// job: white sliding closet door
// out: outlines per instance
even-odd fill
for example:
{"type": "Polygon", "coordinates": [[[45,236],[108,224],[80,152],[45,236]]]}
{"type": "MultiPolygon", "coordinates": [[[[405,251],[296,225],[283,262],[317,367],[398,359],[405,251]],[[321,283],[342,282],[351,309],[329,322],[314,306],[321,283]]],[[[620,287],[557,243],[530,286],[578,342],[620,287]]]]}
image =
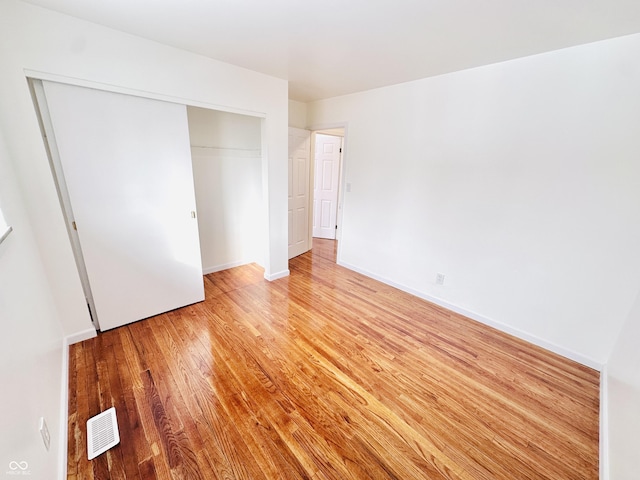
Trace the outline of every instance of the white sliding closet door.
{"type": "Polygon", "coordinates": [[[43,85],[54,135],[80,243],[100,328],[106,330],[203,300],[204,295],[199,242],[186,110],[186,106],[126,95],[44,81],[43,85]]]}

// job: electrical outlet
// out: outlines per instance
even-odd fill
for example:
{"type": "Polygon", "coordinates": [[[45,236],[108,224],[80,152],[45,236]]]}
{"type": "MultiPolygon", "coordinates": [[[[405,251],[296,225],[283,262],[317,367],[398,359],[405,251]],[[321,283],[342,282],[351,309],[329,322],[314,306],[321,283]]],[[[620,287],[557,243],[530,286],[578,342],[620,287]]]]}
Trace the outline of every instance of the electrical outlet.
{"type": "Polygon", "coordinates": [[[436,285],[444,285],[445,277],[445,275],[441,273],[437,273],[436,276],[436,285]]]}
{"type": "Polygon", "coordinates": [[[47,424],[44,418],[45,417],[40,417],[39,428],[46,450],[49,451],[50,447],[50,435],[47,424]]]}

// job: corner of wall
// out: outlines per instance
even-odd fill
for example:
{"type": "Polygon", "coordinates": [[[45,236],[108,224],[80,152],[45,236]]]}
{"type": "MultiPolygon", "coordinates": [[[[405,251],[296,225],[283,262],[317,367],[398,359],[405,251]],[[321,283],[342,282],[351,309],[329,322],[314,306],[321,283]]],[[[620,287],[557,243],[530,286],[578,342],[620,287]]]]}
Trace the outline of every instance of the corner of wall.
{"type": "Polygon", "coordinates": [[[289,100],[288,105],[288,126],[297,128],[306,129],[307,127],[307,104],[305,103],[293,100],[289,100]]]}

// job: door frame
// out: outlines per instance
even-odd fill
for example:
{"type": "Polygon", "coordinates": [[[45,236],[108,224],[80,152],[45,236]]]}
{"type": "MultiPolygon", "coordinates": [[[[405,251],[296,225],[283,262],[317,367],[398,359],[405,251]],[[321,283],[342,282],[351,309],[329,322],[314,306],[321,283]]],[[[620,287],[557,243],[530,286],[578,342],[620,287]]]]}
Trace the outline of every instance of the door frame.
{"type": "Polygon", "coordinates": [[[323,209],[317,197],[319,194],[322,198],[322,202],[328,200],[328,192],[323,185],[313,184],[314,196],[313,229],[313,238],[317,232],[319,238],[338,240],[337,235],[337,219],[338,207],[340,196],[340,178],[342,158],[342,151],[344,140],[344,133],[342,129],[336,129],[332,130],[324,130],[314,132],[315,138],[315,147],[314,152],[315,166],[314,178],[316,182],[323,183],[325,179],[320,179],[316,177],[319,175],[327,175],[326,165],[319,165],[318,159],[325,161],[329,155],[332,159],[331,174],[331,204],[329,210],[329,215],[330,225],[322,226],[323,209]],[[322,150],[323,145],[327,144],[338,147],[338,151],[332,150],[330,154],[322,150]],[[320,148],[317,147],[320,142],[320,148]],[[322,137],[321,141],[318,137],[322,137]]]}
{"type": "Polygon", "coordinates": [[[341,242],[343,226],[343,215],[344,203],[346,199],[346,180],[348,149],[348,122],[337,122],[335,123],[318,124],[307,127],[311,132],[311,140],[310,144],[311,154],[310,177],[310,201],[309,210],[310,214],[309,219],[309,237],[312,242],[313,236],[313,200],[314,202],[313,188],[315,184],[315,151],[316,133],[322,133],[327,130],[342,129],[343,131],[342,152],[339,170],[338,204],[336,221],[337,227],[336,235],[337,247],[337,262],[339,265],[341,258],[341,242]]]}
{"type": "Polygon", "coordinates": [[[33,93],[36,113],[40,126],[51,169],[54,182],[60,203],[76,266],[89,312],[90,319],[96,331],[101,330],[87,271],[78,233],[75,227],[75,219],[63,171],[62,166],[44,89],[43,80],[33,78],[28,80],[33,93]]]}
{"type": "Polygon", "coordinates": [[[146,90],[140,90],[116,84],[109,84],[86,79],[35,70],[25,69],[24,71],[33,103],[36,110],[36,119],[39,124],[44,146],[51,171],[51,178],[57,192],[62,219],[65,223],[70,248],[75,261],[75,267],[82,290],[82,294],[87,302],[87,317],[96,331],[101,331],[95,312],[95,308],[86,275],[78,265],[79,260],[84,265],[84,260],[78,254],[79,250],[75,232],[69,228],[71,216],[65,206],[66,200],[61,199],[49,144],[40,116],[38,99],[34,87],[34,83],[45,81],[57,82],[69,85],[134,96],[149,99],[214,110],[251,116],[261,119],[262,195],[262,224],[264,240],[261,250],[263,254],[261,259],[265,279],[271,281],[285,276],[284,272],[272,272],[271,246],[272,242],[271,228],[269,222],[270,189],[269,178],[269,160],[267,136],[267,131],[272,119],[265,112],[204,101],[179,96],[164,94],[146,90]]]}

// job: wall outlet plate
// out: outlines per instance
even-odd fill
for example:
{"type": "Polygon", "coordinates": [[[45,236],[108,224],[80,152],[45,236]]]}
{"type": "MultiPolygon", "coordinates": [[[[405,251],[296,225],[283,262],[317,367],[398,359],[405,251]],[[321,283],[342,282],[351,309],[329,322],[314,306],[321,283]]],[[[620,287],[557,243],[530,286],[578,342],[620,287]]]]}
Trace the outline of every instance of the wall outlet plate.
{"type": "Polygon", "coordinates": [[[437,273],[436,276],[436,285],[444,285],[445,275],[441,273],[437,273]]]}
{"type": "Polygon", "coordinates": [[[50,432],[49,432],[47,424],[44,418],[45,417],[40,417],[39,426],[39,430],[43,439],[44,444],[47,451],[51,450],[50,449],[50,432]]]}

